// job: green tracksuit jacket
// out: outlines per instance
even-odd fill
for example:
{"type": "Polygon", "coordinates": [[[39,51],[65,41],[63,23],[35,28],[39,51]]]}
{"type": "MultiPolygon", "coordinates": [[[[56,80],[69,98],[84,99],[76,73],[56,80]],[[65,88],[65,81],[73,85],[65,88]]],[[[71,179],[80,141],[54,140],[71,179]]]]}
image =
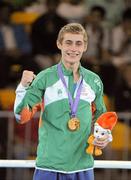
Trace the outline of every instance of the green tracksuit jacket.
{"type": "MultiPolygon", "coordinates": [[[[20,113],[24,107],[29,107],[31,111],[36,104],[41,103],[44,99],[44,109],[41,113],[42,124],[39,128],[39,137],[36,162],[36,167],[41,169],[45,169],[59,172],[68,173],[76,172],[81,171],[92,168],[94,163],[93,157],[85,152],[87,145],[87,140],[91,132],[92,114],[92,103],[95,103],[96,109],[94,116],[95,120],[106,110],[103,100],[103,85],[98,75],[84,68],[80,64],[79,71],[81,76],[83,76],[83,81],[79,104],[78,103],[77,117],[80,121],[80,128],[76,131],[70,131],[67,126],[67,124],[70,118],[70,109],[68,97],[67,93],[60,78],[59,78],[57,70],[57,64],[39,73],[33,82],[25,91],[21,91],[19,86],[16,91],[15,110],[16,119],[20,119],[20,113]]],[[[77,84],[75,90],[74,89],[73,75],[72,71],[66,69],[62,63],[62,69],[68,88],[71,93],[73,98],[75,98],[77,89],[79,85],[79,81],[77,84]]]]}

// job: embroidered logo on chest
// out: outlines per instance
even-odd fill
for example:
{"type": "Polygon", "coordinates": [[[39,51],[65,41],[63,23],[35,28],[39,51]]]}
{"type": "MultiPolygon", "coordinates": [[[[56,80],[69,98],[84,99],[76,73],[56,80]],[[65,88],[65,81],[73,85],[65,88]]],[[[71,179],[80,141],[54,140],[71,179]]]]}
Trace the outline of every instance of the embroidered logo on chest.
{"type": "Polygon", "coordinates": [[[57,92],[58,96],[62,96],[62,92],[63,93],[61,89],[58,89],[57,92]]]}

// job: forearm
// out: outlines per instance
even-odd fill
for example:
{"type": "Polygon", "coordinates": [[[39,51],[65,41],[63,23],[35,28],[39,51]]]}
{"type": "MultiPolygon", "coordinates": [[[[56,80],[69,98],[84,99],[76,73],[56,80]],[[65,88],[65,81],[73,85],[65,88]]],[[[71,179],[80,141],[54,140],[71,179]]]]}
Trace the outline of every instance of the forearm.
{"type": "Polygon", "coordinates": [[[41,110],[42,104],[42,94],[41,90],[40,90],[37,88],[33,86],[32,85],[27,88],[26,86],[26,88],[24,87],[20,84],[16,90],[16,97],[14,107],[14,111],[17,122],[18,122],[22,124],[27,122],[32,119],[32,118],[36,112],[41,110]]]}
{"type": "Polygon", "coordinates": [[[22,101],[26,93],[26,91],[27,87],[25,87],[20,83],[17,88],[16,91],[16,96],[14,104],[14,113],[17,121],[19,121],[21,119],[20,114],[16,113],[16,110],[19,105],[22,101]]]}

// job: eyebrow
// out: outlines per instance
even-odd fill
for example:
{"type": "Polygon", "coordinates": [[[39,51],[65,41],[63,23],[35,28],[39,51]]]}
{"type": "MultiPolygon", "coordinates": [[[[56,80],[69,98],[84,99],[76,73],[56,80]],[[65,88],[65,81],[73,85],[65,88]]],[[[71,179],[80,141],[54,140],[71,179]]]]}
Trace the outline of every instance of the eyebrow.
{"type": "MultiPolygon", "coordinates": [[[[65,40],[65,42],[73,42],[73,40],[65,40]]],[[[83,43],[82,42],[81,40],[79,40],[75,42],[79,43],[83,43]]]]}

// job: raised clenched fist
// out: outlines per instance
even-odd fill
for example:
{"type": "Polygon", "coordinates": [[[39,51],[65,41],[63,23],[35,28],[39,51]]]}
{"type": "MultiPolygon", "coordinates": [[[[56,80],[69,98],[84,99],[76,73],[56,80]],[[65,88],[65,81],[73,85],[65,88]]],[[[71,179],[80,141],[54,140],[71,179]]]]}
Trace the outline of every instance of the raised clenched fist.
{"type": "Polygon", "coordinates": [[[36,76],[33,71],[24,70],[22,76],[21,80],[21,84],[25,87],[29,86],[33,80],[36,76]]]}

